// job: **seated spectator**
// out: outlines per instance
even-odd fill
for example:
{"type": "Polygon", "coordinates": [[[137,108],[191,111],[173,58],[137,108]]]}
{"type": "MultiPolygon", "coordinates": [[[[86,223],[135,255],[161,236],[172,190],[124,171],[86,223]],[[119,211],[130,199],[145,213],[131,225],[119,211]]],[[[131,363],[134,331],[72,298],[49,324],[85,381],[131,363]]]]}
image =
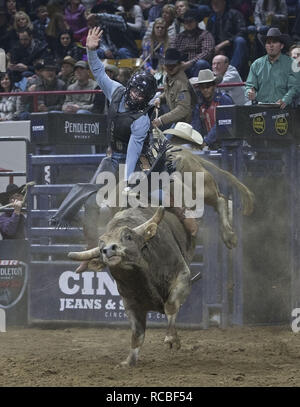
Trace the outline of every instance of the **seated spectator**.
{"type": "Polygon", "coordinates": [[[70,27],[67,22],[63,13],[57,12],[50,17],[50,19],[49,23],[45,31],[46,35],[47,41],[51,49],[55,50],[57,46],[58,37],[61,32],[64,32],[70,29],[70,27]]]}
{"type": "Polygon", "coordinates": [[[13,184],[9,184],[6,189],[6,193],[2,193],[0,198],[3,205],[10,203],[13,208],[13,212],[6,212],[0,216],[0,232],[3,239],[25,239],[25,218],[21,211],[22,211],[23,199],[23,195],[19,192],[20,188],[13,184]],[[5,195],[5,200],[3,199],[5,195]]]}
{"type": "Polygon", "coordinates": [[[2,8],[0,8],[0,48],[4,49],[6,53],[9,49],[9,34],[8,29],[9,31],[9,26],[6,13],[4,9],[2,8]]]}
{"type": "Polygon", "coordinates": [[[229,7],[229,3],[224,0],[211,0],[212,13],[208,19],[206,28],[213,36],[215,40],[215,54],[224,53],[230,60],[230,64],[235,67],[243,78],[244,78],[248,71],[248,52],[247,43],[244,37],[246,29],[245,22],[242,14],[238,11],[229,7]]]}
{"type": "Polygon", "coordinates": [[[72,84],[76,81],[74,74],[74,68],[76,61],[70,56],[66,56],[63,60],[60,71],[58,74],[58,78],[62,80],[66,85],[67,87],[72,84]]]}
{"type": "Polygon", "coordinates": [[[169,112],[160,115],[152,121],[152,125],[159,127],[166,126],[170,127],[170,125],[174,124],[178,121],[190,123],[193,104],[193,91],[183,68],[183,59],[179,51],[173,48],[167,48],[163,63],[166,74],[163,93],[159,97],[155,99],[154,103],[157,108],[160,108],[161,104],[165,103],[169,109],[169,112]]]}
{"type": "Polygon", "coordinates": [[[120,67],[119,69],[119,73],[116,79],[119,82],[124,86],[126,87],[128,82],[130,78],[133,74],[133,69],[128,67],[120,67]]]}
{"type": "MultiPolygon", "coordinates": [[[[175,20],[176,14],[174,5],[170,4],[165,4],[162,9],[162,13],[161,17],[165,20],[167,29],[168,31],[168,36],[170,41],[176,37],[176,33],[175,20]]],[[[150,22],[143,38],[143,41],[149,40],[150,37],[153,29],[153,26],[154,22],[150,22]]]]}
{"type": "Polygon", "coordinates": [[[39,5],[36,11],[36,17],[37,17],[33,22],[35,37],[41,40],[42,41],[46,41],[46,29],[50,21],[46,5],[39,5]]]}
{"type": "MultiPolygon", "coordinates": [[[[15,116],[18,109],[17,103],[18,105],[19,101],[16,96],[2,96],[0,99],[0,121],[4,121],[13,120],[15,116]]],[[[12,80],[12,76],[10,72],[0,73],[0,92],[4,92],[6,93],[11,92],[15,92],[19,90],[14,87],[12,80]]]]}
{"type": "Polygon", "coordinates": [[[206,17],[211,13],[211,9],[208,5],[196,4],[190,6],[188,1],[186,0],[177,0],[175,3],[176,16],[175,20],[176,34],[177,34],[185,30],[184,26],[183,17],[186,11],[190,9],[192,9],[196,11],[198,16],[198,21],[200,21],[198,25],[199,28],[204,29],[205,29],[205,25],[202,20],[206,17]]]}
{"type": "Polygon", "coordinates": [[[201,134],[204,140],[203,146],[208,146],[209,148],[213,148],[217,147],[216,124],[216,107],[220,105],[233,105],[234,103],[230,96],[220,91],[216,90],[216,78],[211,70],[207,69],[199,72],[198,78],[191,78],[190,81],[196,90],[198,98],[198,102],[193,110],[191,126],[201,134]]]}
{"type": "Polygon", "coordinates": [[[175,24],[176,34],[178,34],[183,31],[185,30],[183,21],[183,17],[186,11],[190,9],[189,4],[187,0],[177,0],[175,3],[175,9],[176,13],[175,24]]]}
{"type": "Polygon", "coordinates": [[[142,44],[143,52],[142,59],[143,57],[143,65],[144,69],[154,75],[159,84],[159,82],[162,82],[163,72],[161,64],[161,60],[163,59],[166,49],[168,48],[169,42],[168,34],[165,21],[163,18],[157,18],[154,22],[151,36],[149,40],[145,40],[142,44]]]}
{"type": "MultiPolygon", "coordinates": [[[[94,100],[93,107],[91,111],[94,113],[99,114],[107,114],[108,112],[109,105],[109,101],[106,97],[103,91],[94,95],[94,100]]],[[[117,81],[117,78],[119,74],[119,68],[115,65],[104,63],[106,73],[112,80],[117,81]]],[[[98,85],[96,89],[100,89],[98,85]]]]}
{"type": "Polygon", "coordinates": [[[119,0],[121,15],[122,15],[126,22],[129,33],[133,39],[142,39],[146,28],[142,10],[140,6],[136,0],[119,0]]]}
{"type": "MultiPolygon", "coordinates": [[[[41,73],[41,77],[42,79],[36,87],[36,91],[60,91],[66,89],[66,85],[62,80],[57,78],[56,70],[56,66],[46,61],[42,68],[41,73]]],[[[60,94],[46,94],[38,96],[38,112],[61,111],[65,96],[60,94]]]]}
{"type": "Polygon", "coordinates": [[[265,103],[276,103],[282,109],[291,104],[299,92],[299,80],[292,68],[291,58],[281,52],[288,43],[288,35],[282,34],[278,28],[270,28],[266,36],[261,36],[261,40],[265,45],[266,55],[257,59],[251,64],[249,74],[246,83],[246,97],[250,100],[265,103]]]}
{"type": "Polygon", "coordinates": [[[74,43],[72,33],[70,30],[65,30],[60,33],[58,37],[57,45],[54,52],[55,56],[55,58],[58,64],[61,65],[63,60],[66,56],[70,56],[76,61],[77,61],[81,60],[85,51],[83,48],[80,48],[74,43]]]}
{"type": "Polygon", "coordinates": [[[18,10],[16,2],[16,0],[5,0],[4,7],[4,8],[6,15],[8,24],[11,28],[13,26],[14,20],[15,15],[18,10]]]}
{"type": "MultiPolygon", "coordinates": [[[[63,105],[62,109],[64,113],[90,113],[92,112],[95,94],[89,94],[83,93],[81,94],[70,94],[66,95],[66,99],[63,105]]],[[[75,65],[75,74],[76,82],[69,86],[67,90],[94,90],[97,86],[97,82],[89,78],[89,68],[87,62],[83,61],[78,61],[75,65]]]]}
{"type": "Polygon", "coordinates": [[[29,75],[32,75],[34,70],[33,66],[35,61],[42,58],[53,58],[52,52],[47,43],[34,39],[32,33],[29,29],[26,29],[18,34],[19,40],[17,45],[11,50],[10,55],[10,62],[7,67],[14,73],[13,77],[15,82],[19,81],[25,73],[29,73],[29,75]]]}
{"type": "Polygon", "coordinates": [[[150,8],[151,8],[153,4],[152,0],[139,0],[139,4],[141,7],[143,14],[144,19],[147,26],[147,24],[149,20],[149,14],[150,8]]]}
{"type": "Polygon", "coordinates": [[[270,27],[275,27],[279,28],[282,32],[286,32],[288,27],[287,24],[287,6],[285,0],[277,0],[273,1],[267,0],[257,0],[255,7],[254,14],[254,23],[258,32],[259,33],[265,35],[270,27]]]}
{"type": "Polygon", "coordinates": [[[87,23],[85,15],[85,8],[80,0],[68,0],[67,5],[64,10],[64,15],[67,22],[73,34],[76,41],[81,41],[82,36],[86,34],[87,23]]]}
{"type": "Polygon", "coordinates": [[[45,6],[49,3],[51,3],[51,0],[17,0],[17,4],[20,9],[25,11],[30,17],[32,21],[37,18],[37,10],[40,5],[44,5],[45,6]]]}
{"type": "Polygon", "coordinates": [[[252,24],[253,24],[253,19],[252,21],[253,13],[253,7],[252,0],[231,0],[231,6],[232,8],[237,10],[243,15],[246,25],[248,26],[252,24]]]}
{"type": "Polygon", "coordinates": [[[180,33],[176,36],[175,41],[171,42],[176,49],[182,53],[187,53],[187,61],[183,63],[186,75],[189,77],[196,77],[201,69],[205,69],[209,68],[214,52],[214,46],[215,44],[214,39],[211,33],[198,27],[198,14],[196,10],[189,9],[191,10],[186,11],[183,18],[185,30],[180,33]]]}
{"type": "Polygon", "coordinates": [[[300,56],[300,43],[295,43],[297,44],[293,44],[289,49],[289,54],[291,58],[299,60],[300,56]]]}
{"type": "MultiPolygon", "coordinates": [[[[16,120],[30,120],[30,113],[34,112],[33,98],[34,97],[22,95],[24,96],[18,96],[19,103],[17,103],[18,108],[14,118],[16,120]]],[[[26,79],[26,86],[24,91],[28,92],[32,92],[36,91],[38,85],[42,84],[42,78],[41,73],[43,69],[44,63],[43,61],[37,61],[34,65],[34,74],[26,79]]]]}
{"type": "Polygon", "coordinates": [[[34,38],[35,38],[35,34],[33,31],[33,25],[30,19],[30,18],[26,13],[22,11],[19,11],[15,13],[12,27],[8,32],[8,39],[9,43],[8,46],[8,50],[10,50],[18,44],[19,39],[18,34],[26,29],[30,30],[31,31],[34,38]]]}
{"type": "Polygon", "coordinates": [[[165,4],[169,3],[168,2],[167,0],[155,0],[153,5],[150,7],[148,17],[148,23],[154,22],[157,18],[162,17],[162,10],[165,4]]]}
{"type": "Polygon", "coordinates": [[[139,54],[135,41],[131,39],[127,32],[122,32],[122,35],[120,35],[119,31],[111,27],[102,27],[103,32],[100,44],[98,49],[97,54],[100,59],[120,59],[137,58],[139,54]]]}
{"type": "MultiPolygon", "coordinates": [[[[218,55],[213,58],[212,65],[212,70],[214,74],[217,78],[217,83],[234,83],[243,82],[236,68],[229,64],[229,59],[224,55],[218,55]]],[[[245,97],[245,86],[236,86],[234,87],[228,87],[221,89],[226,93],[230,95],[236,105],[244,105],[247,100],[245,97]]]]}

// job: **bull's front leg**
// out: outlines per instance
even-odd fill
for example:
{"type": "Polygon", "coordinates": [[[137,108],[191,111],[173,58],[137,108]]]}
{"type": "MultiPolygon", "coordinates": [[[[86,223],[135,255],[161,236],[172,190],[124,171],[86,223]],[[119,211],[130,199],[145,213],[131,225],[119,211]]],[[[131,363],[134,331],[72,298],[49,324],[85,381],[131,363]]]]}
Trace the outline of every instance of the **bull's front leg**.
{"type": "Polygon", "coordinates": [[[125,300],[124,303],[125,307],[131,326],[132,333],[131,340],[131,346],[129,354],[127,358],[120,364],[123,366],[131,366],[129,367],[135,366],[138,360],[139,353],[140,349],[143,344],[145,336],[146,322],[146,317],[147,313],[145,311],[141,310],[126,309],[125,300]]]}
{"type": "Polygon", "coordinates": [[[168,325],[166,335],[164,342],[166,344],[172,349],[175,344],[176,349],[180,349],[181,345],[177,332],[175,325],[177,315],[181,305],[183,304],[190,291],[191,286],[190,277],[190,270],[186,263],[184,262],[182,270],[179,273],[175,281],[172,285],[172,289],[171,290],[167,301],[164,305],[164,309],[168,320],[168,325]]]}

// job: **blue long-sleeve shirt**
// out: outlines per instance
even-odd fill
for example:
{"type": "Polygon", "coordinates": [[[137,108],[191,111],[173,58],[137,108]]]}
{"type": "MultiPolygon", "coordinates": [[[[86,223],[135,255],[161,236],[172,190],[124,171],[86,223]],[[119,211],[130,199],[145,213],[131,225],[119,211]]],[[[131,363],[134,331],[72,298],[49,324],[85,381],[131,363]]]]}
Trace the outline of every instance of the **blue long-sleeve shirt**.
{"type": "MultiPolygon", "coordinates": [[[[131,134],[127,148],[126,163],[125,180],[128,180],[131,174],[135,171],[136,165],[141,153],[150,125],[150,119],[147,113],[134,121],[131,125],[131,134]]],[[[104,66],[97,55],[97,51],[88,50],[87,53],[89,65],[95,79],[109,101],[111,101],[114,91],[119,87],[123,87],[123,85],[118,82],[113,80],[106,74],[104,66]]],[[[124,96],[123,96],[120,102],[118,112],[126,112],[124,96]]]]}

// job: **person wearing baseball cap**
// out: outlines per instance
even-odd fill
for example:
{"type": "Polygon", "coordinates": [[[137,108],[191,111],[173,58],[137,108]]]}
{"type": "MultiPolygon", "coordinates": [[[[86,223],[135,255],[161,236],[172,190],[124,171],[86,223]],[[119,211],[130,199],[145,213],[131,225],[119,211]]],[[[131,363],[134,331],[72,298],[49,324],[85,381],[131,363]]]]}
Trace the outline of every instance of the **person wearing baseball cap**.
{"type": "Polygon", "coordinates": [[[286,34],[282,34],[278,28],[273,27],[268,30],[267,35],[261,35],[259,40],[264,44],[266,51],[266,55],[257,59],[251,64],[249,73],[246,82],[246,88],[245,93],[247,98],[251,101],[255,101],[263,103],[273,103],[279,105],[282,110],[292,103],[299,93],[299,77],[297,78],[298,73],[293,70],[292,60],[289,56],[282,53],[282,51],[288,44],[289,38],[286,34]]]}
{"type": "Polygon", "coordinates": [[[74,67],[76,62],[75,59],[70,56],[66,56],[63,60],[61,65],[61,69],[58,75],[58,77],[64,81],[67,87],[76,81],[74,74],[74,67]]]}
{"type": "Polygon", "coordinates": [[[216,107],[220,105],[235,105],[231,97],[225,93],[216,90],[217,82],[217,78],[210,69],[206,69],[199,72],[198,77],[190,78],[190,82],[193,86],[198,97],[198,102],[193,110],[192,121],[191,123],[194,130],[198,131],[202,136],[204,141],[203,145],[212,148],[217,147],[216,122],[215,123],[216,113],[216,107]]]}
{"type": "MultiPolygon", "coordinates": [[[[95,94],[67,94],[62,109],[64,113],[75,113],[79,114],[82,113],[88,114],[92,113],[93,106],[94,102],[95,94]]],[[[74,74],[76,81],[72,84],[68,86],[67,90],[95,90],[97,87],[97,82],[90,78],[89,64],[85,61],[81,60],[75,63],[74,68],[74,74]]]]}

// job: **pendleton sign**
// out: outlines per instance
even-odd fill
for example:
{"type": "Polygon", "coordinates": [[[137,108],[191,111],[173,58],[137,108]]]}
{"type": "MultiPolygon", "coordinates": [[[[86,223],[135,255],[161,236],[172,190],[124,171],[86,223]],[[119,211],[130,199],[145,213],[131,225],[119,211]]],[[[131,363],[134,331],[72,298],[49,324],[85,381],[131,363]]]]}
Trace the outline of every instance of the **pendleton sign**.
{"type": "Polygon", "coordinates": [[[28,279],[28,268],[27,264],[21,261],[15,260],[0,260],[0,308],[8,309],[12,307],[18,303],[21,299],[25,291],[28,279]]]}
{"type": "Polygon", "coordinates": [[[74,144],[97,145],[103,145],[107,148],[107,134],[106,136],[107,120],[106,115],[88,114],[73,114],[48,112],[46,113],[31,113],[31,141],[38,145],[67,145],[74,144]]]}

